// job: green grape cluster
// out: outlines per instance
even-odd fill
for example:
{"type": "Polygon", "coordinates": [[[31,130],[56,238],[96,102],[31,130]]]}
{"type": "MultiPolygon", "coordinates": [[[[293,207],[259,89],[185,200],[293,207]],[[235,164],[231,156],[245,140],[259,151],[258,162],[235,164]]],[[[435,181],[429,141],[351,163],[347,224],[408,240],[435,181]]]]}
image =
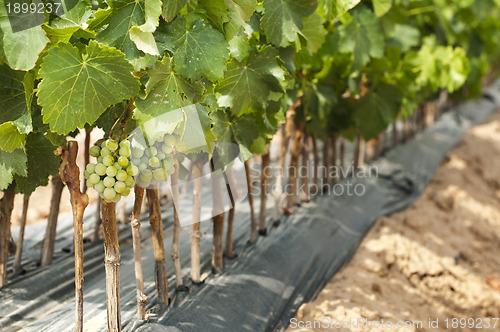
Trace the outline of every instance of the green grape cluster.
{"type": "Polygon", "coordinates": [[[131,156],[131,164],[135,171],[137,172],[136,181],[139,186],[146,188],[157,183],[167,181],[169,175],[173,174],[176,161],[173,155],[173,151],[177,140],[175,136],[166,134],[168,135],[162,135],[153,142],[149,141],[149,146],[145,147],[137,146],[132,147],[131,156]]]}
{"type": "Polygon", "coordinates": [[[119,143],[112,139],[108,139],[99,146],[96,145],[90,148],[90,155],[97,158],[97,163],[89,163],[86,167],[84,174],[86,181],[88,187],[94,188],[105,201],[109,203],[111,202],[118,203],[122,196],[127,196],[135,184],[135,177],[138,173],[137,167],[133,166],[130,161],[131,153],[130,141],[124,139],[119,143]]]}

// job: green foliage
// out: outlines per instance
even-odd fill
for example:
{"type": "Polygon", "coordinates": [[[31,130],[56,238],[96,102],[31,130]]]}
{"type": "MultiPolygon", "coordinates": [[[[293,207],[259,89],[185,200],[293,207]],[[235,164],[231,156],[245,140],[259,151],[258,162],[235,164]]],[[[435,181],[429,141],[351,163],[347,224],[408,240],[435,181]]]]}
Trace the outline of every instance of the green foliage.
{"type": "Polygon", "coordinates": [[[87,123],[92,125],[108,107],[116,103],[133,96],[138,93],[139,85],[138,81],[131,73],[133,69],[120,52],[115,49],[91,41],[89,45],[80,49],[69,44],[60,43],[49,51],[49,55],[45,58],[40,70],[40,74],[43,79],[39,85],[38,99],[41,106],[44,121],[50,124],[51,130],[61,134],[67,134],[77,128],[82,128],[87,123]]]}

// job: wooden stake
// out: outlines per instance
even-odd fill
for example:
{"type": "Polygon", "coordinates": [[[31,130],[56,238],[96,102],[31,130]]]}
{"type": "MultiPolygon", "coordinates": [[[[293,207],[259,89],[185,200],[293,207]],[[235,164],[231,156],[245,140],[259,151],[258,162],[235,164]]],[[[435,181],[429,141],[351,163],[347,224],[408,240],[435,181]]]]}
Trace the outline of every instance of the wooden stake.
{"type": "Polygon", "coordinates": [[[69,141],[67,148],[59,147],[54,154],[60,155],[62,160],[60,165],[59,174],[62,181],[67,187],[70,194],[70,198],[73,214],[74,238],[75,272],[75,303],[76,307],[75,314],[75,331],[83,331],[83,218],[84,212],[89,203],[88,196],[80,191],[80,170],[77,165],[78,145],[77,141],[69,141]]]}
{"type": "Polygon", "coordinates": [[[56,232],[59,212],[62,193],[64,188],[64,184],[60,178],[59,174],[52,176],[51,181],[52,193],[46,231],[42,246],[40,264],[44,266],[52,264],[53,258],[55,241],[56,237],[56,232]]]}
{"type": "Polygon", "coordinates": [[[9,253],[10,236],[11,218],[12,212],[14,205],[14,201],[15,193],[12,185],[4,192],[4,196],[0,200],[0,288],[7,284],[7,264],[9,253]]]}
{"type": "Polygon", "coordinates": [[[274,225],[278,224],[280,219],[281,211],[281,203],[283,195],[283,184],[284,170],[286,159],[287,154],[289,147],[290,140],[293,133],[295,127],[294,120],[296,112],[295,110],[300,104],[300,100],[299,98],[295,105],[289,107],[286,113],[286,122],[279,127],[278,135],[281,135],[280,144],[280,149],[278,170],[276,178],[275,189],[273,192],[274,202],[272,218],[274,225]]]}
{"type": "Polygon", "coordinates": [[[191,278],[193,283],[197,284],[201,283],[200,245],[201,237],[200,222],[202,198],[203,174],[203,158],[200,156],[193,164],[193,172],[192,172],[194,180],[193,191],[193,206],[192,219],[191,242],[191,278]]]}
{"type": "Polygon", "coordinates": [[[300,201],[308,202],[310,199],[309,189],[310,185],[309,186],[310,176],[310,162],[309,157],[311,152],[310,149],[310,136],[306,135],[302,149],[301,163],[301,167],[305,170],[305,176],[301,178],[301,184],[302,190],[300,190],[300,201]]]}
{"type": "Polygon", "coordinates": [[[180,203],[179,192],[179,185],[178,181],[179,173],[179,165],[176,161],[174,164],[174,172],[171,177],[172,183],[171,181],[172,186],[171,195],[173,203],[174,223],[173,235],[171,257],[173,261],[176,278],[177,291],[185,291],[188,289],[183,285],[183,280],[181,268],[179,246],[180,248],[180,231],[181,227],[178,212],[178,207],[180,203]]]}
{"type": "Polygon", "coordinates": [[[260,207],[259,220],[259,234],[263,236],[267,234],[266,216],[267,208],[267,200],[269,188],[268,189],[269,177],[270,153],[269,154],[270,149],[270,145],[268,145],[266,154],[262,155],[261,170],[261,179],[260,183],[261,195],[260,207]]]}
{"type": "Polygon", "coordinates": [[[248,198],[249,203],[250,207],[250,219],[251,223],[250,224],[251,232],[249,240],[249,243],[252,244],[255,242],[257,233],[257,222],[255,214],[254,206],[253,187],[252,183],[252,179],[250,171],[249,161],[248,160],[244,162],[245,170],[247,180],[248,198]]]}
{"type": "Polygon", "coordinates": [[[231,205],[228,215],[227,226],[226,239],[225,256],[229,258],[234,258],[237,256],[233,248],[234,244],[233,236],[234,230],[235,203],[234,197],[228,177],[225,173],[224,175],[226,182],[226,187],[229,194],[230,201],[231,205]]]}
{"type": "Polygon", "coordinates": [[[24,238],[25,229],[27,218],[27,214],[29,202],[30,195],[24,195],[22,214],[21,221],[20,229],[16,249],[15,262],[14,260],[13,270],[15,274],[22,274],[24,270],[23,270],[21,262],[22,262],[22,253],[24,238]]]}
{"type": "Polygon", "coordinates": [[[290,169],[288,181],[287,194],[287,204],[286,206],[289,211],[293,211],[292,210],[293,205],[298,204],[298,178],[299,174],[298,173],[299,159],[304,138],[305,134],[305,121],[301,121],[296,124],[296,129],[293,141],[291,153],[291,160],[289,169],[290,169]]]}
{"type": "Polygon", "coordinates": [[[144,199],[144,188],[143,188],[135,184],[134,191],[135,197],[133,210],[131,220],[131,226],[133,242],[134,260],[136,283],[137,311],[137,319],[146,320],[146,313],[145,309],[148,299],[149,299],[144,290],[143,272],[142,263],[141,247],[140,228],[140,219],[142,207],[142,203],[144,199]]]}
{"type": "Polygon", "coordinates": [[[319,188],[319,161],[320,161],[318,148],[317,145],[317,141],[316,139],[313,135],[311,138],[312,142],[313,154],[314,167],[313,165],[313,182],[316,188],[319,188]]]}
{"type": "Polygon", "coordinates": [[[329,170],[328,172],[329,182],[334,184],[338,182],[337,160],[337,135],[334,133],[330,135],[331,149],[331,155],[330,164],[329,162],[330,167],[335,172],[333,176],[331,176],[331,171],[329,170]]]}
{"type": "Polygon", "coordinates": [[[152,234],[154,252],[155,262],[155,279],[158,296],[158,302],[163,305],[169,306],[168,281],[166,267],[165,256],[163,227],[161,215],[161,208],[159,200],[159,191],[157,186],[153,189],[146,189],[147,201],[148,199],[149,217],[152,234]]]}
{"type": "Polygon", "coordinates": [[[116,203],[107,203],[103,200],[101,201],[102,213],[102,221],[105,256],[106,292],[107,304],[107,315],[108,331],[121,331],[120,297],[120,284],[119,280],[120,264],[120,256],[116,220],[116,203]]]}
{"type": "Polygon", "coordinates": [[[329,158],[330,150],[330,137],[326,136],[323,142],[323,152],[322,157],[324,170],[325,174],[322,174],[322,179],[321,183],[323,188],[325,188],[328,182],[328,176],[330,169],[330,156],[329,158]]]}

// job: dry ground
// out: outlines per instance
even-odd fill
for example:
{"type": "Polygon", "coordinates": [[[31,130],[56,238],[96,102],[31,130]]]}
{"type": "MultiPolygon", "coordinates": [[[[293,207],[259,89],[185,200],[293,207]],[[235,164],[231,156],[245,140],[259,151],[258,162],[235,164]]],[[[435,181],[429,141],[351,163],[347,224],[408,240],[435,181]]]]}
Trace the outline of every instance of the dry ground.
{"type": "Polygon", "coordinates": [[[500,283],[490,277],[500,277],[500,114],[496,113],[486,124],[471,129],[463,141],[446,156],[423,196],[406,210],[380,219],[364,240],[352,261],[333,278],[313,302],[302,305],[294,317],[302,324],[325,319],[325,323],[346,322],[364,318],[373,323],[345,328],[291,328],[300,324],[291,325],[287,331],[465,331],[473,330],[486,331],[500,331],[500,321],[494,329],[492,320],[488,330],[486,318],[500,318],[500,283]],[[399,321],[422,321],[422,327],[390,328],[386,325],[376,325],[383,320],[395,324],[399,321]],[[452,318],[474,318],[470,326],[452,325],[452,318]],[[439,319],[439,328],[429,328],[428,318],[439,319]],[[449,324],[446,329],[446,317],[449,324]]]}

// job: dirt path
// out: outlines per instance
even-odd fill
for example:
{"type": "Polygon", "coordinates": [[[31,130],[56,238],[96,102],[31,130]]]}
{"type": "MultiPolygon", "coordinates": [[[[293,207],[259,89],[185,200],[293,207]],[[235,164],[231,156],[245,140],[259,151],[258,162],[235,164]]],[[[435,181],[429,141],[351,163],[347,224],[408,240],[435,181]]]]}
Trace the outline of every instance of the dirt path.
{"type": "Polygon", "coordinates": [[[350,264],[344,268],[331,280],[314,301],[301,306],[287,331],[478,331],[500,331],[500,293],[488,278],[500,276],[500,114],[496,113],[486,124],[471,129],[464,140],[448,154],[422,197],[405,211],[380,219],[365,239],[350,264]],[[429,326],[429,317],[433,321],[439,319],[438,328],[429,326]],[[396,328],[397,322],[413,322],[402,328],[396,328]],[[358,325],[352,324],[360,318],[366,320],[358,325]],[[498,318],[489,321],[484,318],[498,318]],[[345,328],[338,328],[343,322],[345,328]],[[389,328],[389,321],[394,327],[389,328]]]}

